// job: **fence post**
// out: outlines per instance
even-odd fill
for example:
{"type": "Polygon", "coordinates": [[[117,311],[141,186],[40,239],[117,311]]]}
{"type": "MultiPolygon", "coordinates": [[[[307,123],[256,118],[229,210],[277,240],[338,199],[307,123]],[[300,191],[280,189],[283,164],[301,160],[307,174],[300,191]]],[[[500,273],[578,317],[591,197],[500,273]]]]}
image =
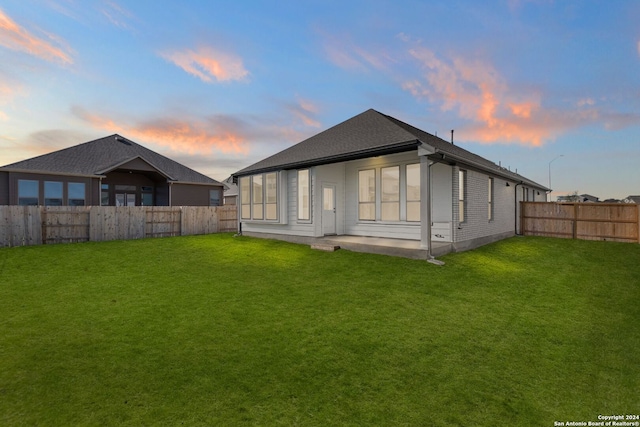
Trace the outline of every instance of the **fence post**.
{"type": "Polygon", "coordinates": [[[572,238],[574,239],[577,239],[577,235],[578,215],[578,203],[575,203],[574,201],[574,213],[573,215],[574,219],[573,224],[573,228],[572,232],[573,234],[572,238]]]}

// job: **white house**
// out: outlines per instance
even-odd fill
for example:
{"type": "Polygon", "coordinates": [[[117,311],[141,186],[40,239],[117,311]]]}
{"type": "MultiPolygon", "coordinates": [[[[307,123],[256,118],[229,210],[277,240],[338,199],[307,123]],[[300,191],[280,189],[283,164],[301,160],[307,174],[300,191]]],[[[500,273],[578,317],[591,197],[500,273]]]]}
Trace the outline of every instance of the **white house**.
{"type": "Polygon", "coordinates": [[[238,213],[243,233],[256,236],[296,240],[334,235],[343,236],[361,236],[415,241],[428,257],[452,251],[464,250],[515,235],[518,229],[519,201],[545,201],[547,188],[453,144],[391,117],[371,109],[233,174],[239,188],[238,213]]]}

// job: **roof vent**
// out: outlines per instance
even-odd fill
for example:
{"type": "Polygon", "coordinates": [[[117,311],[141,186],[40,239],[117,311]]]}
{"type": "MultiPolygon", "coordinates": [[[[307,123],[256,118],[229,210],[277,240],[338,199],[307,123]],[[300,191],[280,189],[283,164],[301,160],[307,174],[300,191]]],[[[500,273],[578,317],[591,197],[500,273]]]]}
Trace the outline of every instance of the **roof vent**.
{"type": "Polygon", "coordinates": [[[451,133],[451,144],[454,145],[454,131],[452,128],[451,133]]]}
{"type": "Polygon", "coordinates": [[[115,138],[115,140],[122,143],[122,144],[130,146],[132,144],[129,141],[122,137],[118,135],[116,135],[115,138]]]}

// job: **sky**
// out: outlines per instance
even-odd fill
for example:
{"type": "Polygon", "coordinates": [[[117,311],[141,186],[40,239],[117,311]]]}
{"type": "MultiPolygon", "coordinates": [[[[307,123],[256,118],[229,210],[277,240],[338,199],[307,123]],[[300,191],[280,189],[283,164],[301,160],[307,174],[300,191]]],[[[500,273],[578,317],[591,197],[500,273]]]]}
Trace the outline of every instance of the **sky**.
{"type": "Polygon", "coordinates": [[[3,0],[0,4],[0,166],[117,133],[218,180],[371,108],[449,140],[454,129],[454,143],[553,189],[552,198],[566,194],[591,194],[602,200],[640,194],[640,2],[633,0],[497,0],[493,1],[459,0],[433,1],[391,0],[168,1],[156,0],[3,0]]]}

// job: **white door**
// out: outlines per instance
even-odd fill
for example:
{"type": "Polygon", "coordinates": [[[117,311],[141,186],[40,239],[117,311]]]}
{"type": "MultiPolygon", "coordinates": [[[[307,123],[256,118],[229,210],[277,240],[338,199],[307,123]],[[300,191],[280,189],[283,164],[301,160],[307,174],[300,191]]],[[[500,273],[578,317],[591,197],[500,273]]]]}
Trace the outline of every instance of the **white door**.
{"type": "Polygon", "coordinates": [[[322,229],[324,235],[332,235],[336,234],[336,219],[335,186],[327,185],[323,185],[322,190],[322,229]]]}

